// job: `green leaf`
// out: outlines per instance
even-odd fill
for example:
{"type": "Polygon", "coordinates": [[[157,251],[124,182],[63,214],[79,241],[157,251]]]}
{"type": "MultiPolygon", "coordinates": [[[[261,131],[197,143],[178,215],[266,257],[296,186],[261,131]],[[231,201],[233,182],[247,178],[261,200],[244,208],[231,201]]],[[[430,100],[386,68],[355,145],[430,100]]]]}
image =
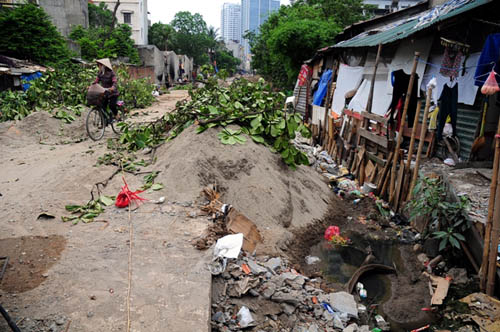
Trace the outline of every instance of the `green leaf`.
{"type": "Polygon", "coordinates": [[[255,142],[260,143],[264,143],[265,141],[263,137],[258,135],[251,135],[251,137],[255,142]]]}
{"type": "Polygon", "coordinates": [[[462,234],[458,233],[454,233],[453,236],[457,238],[457,239],[461,241],[465,241],[466,240],[464,236],[462,234]]]}
{"type": "Polygon", "coordinates": [[[151,188],[152,190],[157,191],[163,189],[164,185],[163,187],[163,184],[159,183],[156,183],[152,185],[151,188]]]}
{"type": "Polygon", "coordinates": [[[270,131],[271,136],[276,137],[280,136],[281,132],[277,126],[275,125],[271,125],[271,133],[270,131]]]}
{"type": "Polygon", "coordinates": [[[432,233],[435,235],[435,238],[442,238],[448,235],[448,233],[443,231],[440,231],[432,233]]]}
{"type": "Polygon", "coordinates": [[[449,239],[449,240],[452,245],[453,246],[458,249],[460,249],[460,245],[456,238],[454,236],[450,236],[449,239]]]}
{"type": "Polygon", "coordinates": [[[260,126],[262,119],[262,115],[260,115],[258,116],[251,121],[251,123],[250,123],[252,128],[256,128],[260,126]]]}
{"type": "Polygon", "coordinates": [[[104,204],[106,206],[110,206],[114,204],[114,200],[110,197],[109,196],[101,195],[99,198],[100,202],[104,204]]]}
{"type": "Polygon", "coordinates": [[[237,109],[242,109],[244,108],[242,104],[240,102],[236,101],[234,104],[234,107],[237,109]]]}
{"type": "Polygon", "coordinates": [[[199,134],[205,131],[208,127],[209,126],[205,126],[201,125],[196,129],[196,133],[199,134]]]}
{"type": "Polygon", "coordinates": [[[442,239],[440,243],[439,248],[438,250],[440,251],[444,250],[447,244],[448,240],[448,238],[446,237],[442,239]]]}
{"type": "Polygon", "coordinates": [[[82,209],[82,206],[78,205],[66,205],[65,208],[68,211],[73,212],[78,211],[82,209]]]}

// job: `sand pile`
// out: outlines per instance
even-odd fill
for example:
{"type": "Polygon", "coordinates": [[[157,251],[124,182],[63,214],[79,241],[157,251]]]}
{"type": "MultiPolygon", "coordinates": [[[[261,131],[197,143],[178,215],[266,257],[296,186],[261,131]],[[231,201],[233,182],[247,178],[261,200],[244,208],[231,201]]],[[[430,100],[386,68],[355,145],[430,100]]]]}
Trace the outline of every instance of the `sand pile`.
{"type": "Polygon", "coordinates": [[[291,229],[309,224],[314,218],[321,218],[326,211],[331,194],[327,185],[313,169],[303,166],[294,171],[285,166],[278,154],[273,154],[267,147],[255,143],[250,139],[243,145],[223,145],[216,136],[219,129],[210,129],[201,134],[196,134],[193,125],[176,138],[159,148],[157,152],[158,161],[155,168],[162,171],[157,180],[165,184],[168,200],[185,201],[192,201],[199,197],[201,191],[205,186],[216,183],[222,194],[222,201],[232,205],[256,224],[264,237],[264,245],[260,248],[259,252],[275,252],[280,250],[291,236],[291,229]]]}
{"type": "Polygon", "coordinates": [[[5,139],[21,140],[26,139],[47,144],[65,144],[81,140],[87,137],[85,126],[85,121],[87,113],[83,112],[81,116],[76,118],[72,123],[68,124],[59,119],[54,118],[51,114],[42,111],[32,113],[20,121],[12,121],[0,123],[0,135],[5,139]]]}

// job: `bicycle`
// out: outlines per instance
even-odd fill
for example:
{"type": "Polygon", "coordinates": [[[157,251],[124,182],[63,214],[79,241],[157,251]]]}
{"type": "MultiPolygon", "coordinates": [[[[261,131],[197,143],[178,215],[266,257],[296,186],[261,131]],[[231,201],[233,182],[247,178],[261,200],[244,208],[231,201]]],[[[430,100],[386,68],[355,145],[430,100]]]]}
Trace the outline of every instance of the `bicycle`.
{"type": "MultiPolygon", "coordinates": [[[[86,130],[88,135],[93,141],[97,141],[101,139],[104,135],[106,127],[109,125],[112,129],[115,134],[120,135],[121,133],[120,126],[117,126],[118,122],[114,119],[109,111],[103,109],[102,105],[92,105],[91,109],[87,115],[86,122],[86,130]]],[[[120,122],[124,122],[126,118],[126,113],[123,102],[118,101],[117,105],[118,111],[120,115],[120,122]]]]}

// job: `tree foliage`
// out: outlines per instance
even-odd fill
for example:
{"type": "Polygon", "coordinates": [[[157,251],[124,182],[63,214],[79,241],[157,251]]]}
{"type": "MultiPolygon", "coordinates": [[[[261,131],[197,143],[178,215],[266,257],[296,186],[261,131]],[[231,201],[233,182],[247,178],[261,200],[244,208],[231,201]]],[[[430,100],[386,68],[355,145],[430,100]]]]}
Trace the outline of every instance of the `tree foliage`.
{"type": "Polygon", "coordinates": [[[28,59],[41,64],[53,64],[69,58],[70,52],[63,37],[51,22],[49,16],[40,8],[32,3],[11,8],[2,7],[0,10],[0,51],[2,54],[22,59],[28,59]]]}
{"type": "Polygon", "coordinates": [[[292,6],[282,6],[278,12],[272,14],[268,19],[259,29],[259,34],[247,33],[245,38],[249,40],[253,56],[251,65],[262,75],[273,82],[276,86],[287,89],[292,89],[295,82],[302,63],[313,56],[318,49],[333,44],[335,37],[345,26],[364,18],[363,11],[365,7],[360,0],[302,0],[292,6]]]}
{"type": "Polygon", "coordinates": [[[167,46],[170,39],[175,31],[170,25],[161,23],[162,22],[158,22],[153,24],[149,27],[148,38],[148,43],[155,46],[162,51],[167,50],[167,46]]]}
{"type": "Polygon", "coordinates": [[[208,36],[208,29],[206,23],[201,15],[197,13],[193,14],[186,11],[176,13],[171,25],[175,31],[171,39],[170,47],[175,53],[187,55],[193,58],[195,64],[202,65],[208,62],[208,50],[213,43],[208,36]]]}
{"type": "Polygon", "coordinates": [[[130,26],[126,24],[119,24],[114,27],[110,26],[113,24],[113,13],[109,10],[105,4],[101,3],[97,6],[89,3],[89,28],[86,29],[81,26],[74,28],[69,37],[81,46],[81,55],[83,59],[90,61],[100,58],[105,58],[128,57],[132,63],[139,63],[139,57],[137,49],[135,48],[133,39],[131,38],[132,30],[130,26]]]}
{"type": "Polygon", "coordinates": [[[228,73],[233,74],[236,72],[237,68],[241,63],[240,59],[234,57],[231,52],[226,49],[225,50],[225,46],[221,46],[217,48],[215,55],[215,61],[216,59],[218,69],[223,69],[227,71],[228,73]]]}
{"type": "Polygon", "coordinates": [[[88,4],[89,22],[89,26],[95,28],[102,28],[111,26],[113,21],[113,16],[111,11],[107,9],[107,4],[102,1],[99,5],[95,5],[91,3],[88,4]]]}

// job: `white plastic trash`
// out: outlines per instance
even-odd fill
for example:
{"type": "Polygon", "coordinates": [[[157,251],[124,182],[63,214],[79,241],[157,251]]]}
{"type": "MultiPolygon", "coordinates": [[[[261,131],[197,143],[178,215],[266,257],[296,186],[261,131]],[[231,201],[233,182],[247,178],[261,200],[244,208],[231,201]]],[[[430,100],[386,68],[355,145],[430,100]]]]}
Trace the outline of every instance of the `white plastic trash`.
{"type": "Polygon", "coordinates": [[[245,328],[249,326],[254,320],[251,314],[249,309],[243,305],[237,314],[238,319],[239,321],[240,327],[245,328]]]}
{"type": "Polygon", "coordinates": [[[243,243],[243,236],[242,232],[237,234],[225,236],[219,239],[216,244],[214,250],[214,256],[217,257],[234,258],[234,259],[238,257],[242,247],[243,243]]]}

